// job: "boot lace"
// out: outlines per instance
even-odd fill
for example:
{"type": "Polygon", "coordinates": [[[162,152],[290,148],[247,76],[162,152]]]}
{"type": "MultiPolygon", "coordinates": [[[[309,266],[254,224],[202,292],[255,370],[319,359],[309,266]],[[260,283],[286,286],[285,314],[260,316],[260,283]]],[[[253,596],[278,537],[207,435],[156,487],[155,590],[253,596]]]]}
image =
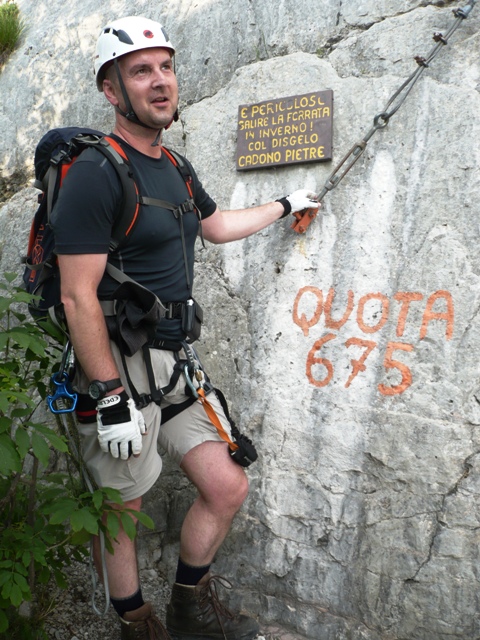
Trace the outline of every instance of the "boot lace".
{"type": "Polygon", "coordinates": [[[217,590],[217,583],[227,589],[232,589],[232,584],[225,578],[221,576],[215,575],[210,577],[208,581],[203,585],[199,591],[199,606],[205,610],[213,608],[225,640],[227,639],[223,623],[223,619],[233,620],[236,616],[220,601],[217,590]]]}
{"type": "Polygon", "coordinates": [[[134,636],[134,640],[171,640],[171,638],[164,626],[156,616],[153,614],[143,621],[135,625],[134,636]]]}

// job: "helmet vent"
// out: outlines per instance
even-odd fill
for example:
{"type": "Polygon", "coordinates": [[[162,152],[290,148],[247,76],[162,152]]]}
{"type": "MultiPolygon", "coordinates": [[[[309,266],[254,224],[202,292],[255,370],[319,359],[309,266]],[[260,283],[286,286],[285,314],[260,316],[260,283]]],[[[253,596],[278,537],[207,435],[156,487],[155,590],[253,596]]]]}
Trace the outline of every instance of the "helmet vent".
{"type": "Polygon", "coordinates": [[[117,36],[120,42],[125,43],[123,44],[133,45],[134,43],[130,37],[125,31],[120,29],[121,30],[113,30],[113,35],[117,36]]]}

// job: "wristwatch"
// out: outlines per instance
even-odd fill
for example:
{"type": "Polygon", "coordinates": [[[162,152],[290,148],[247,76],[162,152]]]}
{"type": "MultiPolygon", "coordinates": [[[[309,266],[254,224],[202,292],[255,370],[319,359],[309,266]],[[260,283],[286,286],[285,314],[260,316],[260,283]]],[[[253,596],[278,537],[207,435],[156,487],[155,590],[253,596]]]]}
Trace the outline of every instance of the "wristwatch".
{"type": "Polygon", "coordinates": [[[90,384],[88,388],[88,393],[91,398],[95,400],[100,400],[104,398],[108,392],[118,387],[121,387],[122,385],[120,378],[110,380],[106,381],[93,380],[90,384]]]}

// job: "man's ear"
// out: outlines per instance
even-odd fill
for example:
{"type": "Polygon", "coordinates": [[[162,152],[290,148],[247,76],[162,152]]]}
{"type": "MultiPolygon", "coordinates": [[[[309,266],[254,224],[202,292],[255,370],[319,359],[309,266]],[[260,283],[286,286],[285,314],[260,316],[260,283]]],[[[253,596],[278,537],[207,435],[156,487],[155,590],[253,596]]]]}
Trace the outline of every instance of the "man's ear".
{"type": "Polygon", "coordinates": [[[116,87],[114,83],[107,79],[103,79],[103,91],[105,96],[110,103],[115,107],[119,105],[119,101],[116,94],[116,87]]]}

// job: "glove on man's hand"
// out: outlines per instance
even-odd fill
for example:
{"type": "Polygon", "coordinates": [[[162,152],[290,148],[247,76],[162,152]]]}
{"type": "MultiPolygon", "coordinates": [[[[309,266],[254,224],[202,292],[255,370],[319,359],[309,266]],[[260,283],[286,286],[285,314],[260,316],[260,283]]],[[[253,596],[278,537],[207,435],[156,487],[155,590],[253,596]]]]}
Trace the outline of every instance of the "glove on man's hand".
{"type": "Polygon", "coordinates": [[[119,394],[108,396],[97,402],[97,427],[99,444],[103,452],[110,453],[115,458],[126,460],[132,455],[140,454],[142,447],[142,435],[146,434],[145,422],[142,413],[136,408],[132,399],[128,397],[127,392],[123,391],[119,394]]]}
{"type": "Polygon", "coordinates": [[[284,206],[284,212],[281,218],[282,218],[292,213],[306,209],[312,208],[319,209],[320,204],[316,199],[316,195],[307,189],[300,189],[285,197],[277,200],[279,202],[284,206]]]}

